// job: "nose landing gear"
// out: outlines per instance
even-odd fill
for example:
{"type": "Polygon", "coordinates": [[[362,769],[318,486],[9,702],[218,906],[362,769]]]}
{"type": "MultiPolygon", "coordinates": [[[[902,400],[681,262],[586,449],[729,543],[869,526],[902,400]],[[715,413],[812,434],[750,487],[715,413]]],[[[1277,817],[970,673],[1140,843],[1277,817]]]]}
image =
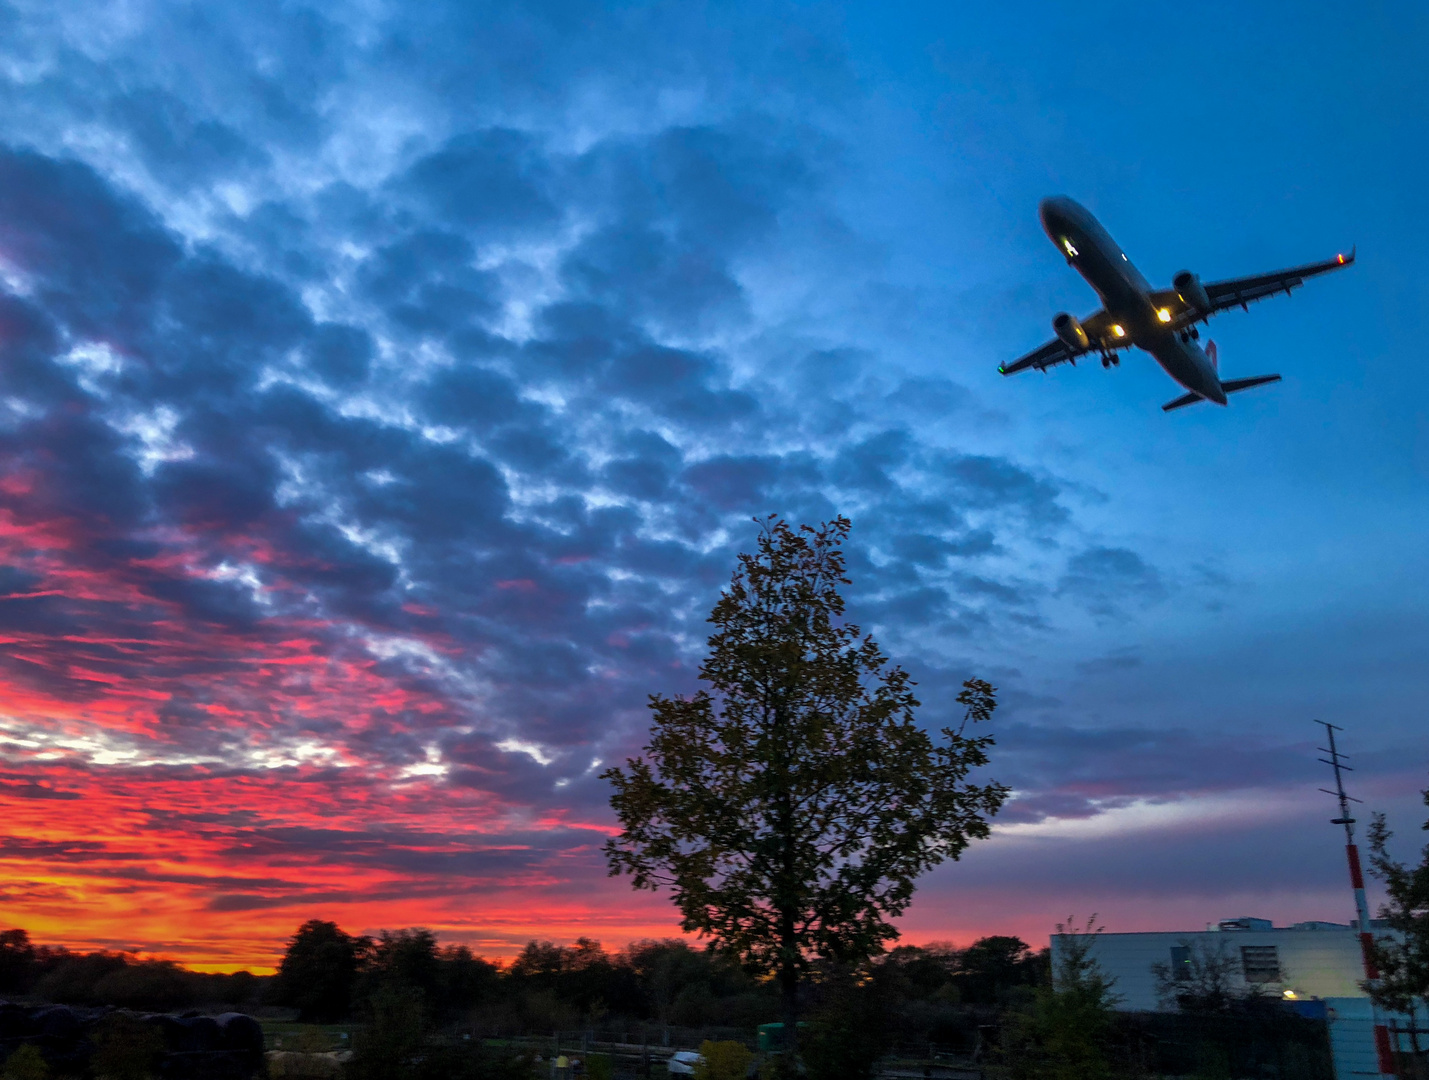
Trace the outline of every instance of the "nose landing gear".
{"type": "Polygon", "coordinates": [[[1119,365],[1119,357],[1114,353],[1102,355],[1101,360],[1102,367],[1106,369],[1112,366],[1119,365]]]}

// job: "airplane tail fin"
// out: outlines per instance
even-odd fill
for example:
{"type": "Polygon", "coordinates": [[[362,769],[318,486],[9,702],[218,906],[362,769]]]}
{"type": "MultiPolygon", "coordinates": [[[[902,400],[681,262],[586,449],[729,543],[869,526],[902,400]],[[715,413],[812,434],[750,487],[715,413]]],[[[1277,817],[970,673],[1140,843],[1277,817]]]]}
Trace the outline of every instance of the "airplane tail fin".
{"type": "Polygon", "coordinates": [[[1208,340],[1205,351],[1214,369],[1218,371],[1218,350],[1214,340],[1208,340]]]}
{"type": "Polygon", "coordinates": [[[1281,374],[1271,374],[1261,376],[1222,381],[1221,386],[1222,390],[1227,394],[1235,393],[1247,389],[1281,380],[1281,374]]]}
{"type": "Polygon", "coordinates": [[[1194,392],[1190,392],[1162,406],[1163,410],[1167,412],[1177,409],[1205,400],[1201,395],[1194,392]]]}

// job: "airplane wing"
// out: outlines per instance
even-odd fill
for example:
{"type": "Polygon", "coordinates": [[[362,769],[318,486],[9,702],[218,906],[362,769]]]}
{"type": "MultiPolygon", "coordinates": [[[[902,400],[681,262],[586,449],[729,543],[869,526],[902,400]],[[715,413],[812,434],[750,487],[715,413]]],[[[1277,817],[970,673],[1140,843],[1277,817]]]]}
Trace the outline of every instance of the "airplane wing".
{"type": "Polygon", "coordinates": [[[1151,296],[1155,306],[1170,316],[1166,321],[1179,330],[1196,322],[1208,315],[1238,306],[1244,308],[1250,303],[1282,292],[1288,294],[1311,277],[1352,265],[1356,259],[1354,249],[1350,253],[1320,262],[1269,273],[1221,281],[1202,283],[1211,305],[1210,311],[1199,312],[1173,289],[1153,292],[1151,296]]]}
{"type": "Polygon", "coordinates": [[[1065,362],[1074,362],[1079,357],[1093,351],[1105,350],[1109,352],[1128,346],[1130,342],[1119,326],[1113,324],[1105,309],[1101,309],[1080,321],[1089,338],[1089,349],[1079,349],[1068,345],[1059,338],[1055,338],[1010,364],[1002,365],[998,370],[1006,376],[1031,368],[1041,370],[1065,362]]]}
{"type": "Polygon", "coordinates": [[[1044,370],[1048,367],[1075,359],[1082,352],[1075,352],[1057,337],[1013,362],[999,367],[1000,374],[1011,375],[1030,368],[1044,370]]]}
{"type": "Polygon", "coordinates": [[[1212,303],[1212,311],[1218,311],[1237,306],[1245,307],[1248,303],[1281,292],[1289,293],[1304,283],[1305,279],[1352,265],[1355,260],[1354,249],[1347,255],[1338,255],[1329,260],[1266,274],[1217,282],[1205,283],[1204,287],[1212,303]]]}

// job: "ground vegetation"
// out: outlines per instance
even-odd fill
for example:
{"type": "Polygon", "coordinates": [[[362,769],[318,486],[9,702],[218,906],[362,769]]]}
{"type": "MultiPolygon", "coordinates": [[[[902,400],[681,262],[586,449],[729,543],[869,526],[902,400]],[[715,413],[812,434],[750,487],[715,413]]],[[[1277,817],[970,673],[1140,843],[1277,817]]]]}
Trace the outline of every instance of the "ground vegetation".
{"type": "MultiPolygon", "coordinates": [[[[806,971],[802,1052],[809,1075],[861,1080],[893,1062],[959,1061],[1012,1080],[1045,1080],[1069,1074],[1056,1063],[1070,1060],[1085,1076],[1226,1075],[1329,1080],[1323,1026],[1293,1015],[1277,1002],[1257,998],[1253,1008],[1201,1009],[1162,1014],[1125,1014],[1108,1009],[1116,993],[1078,949],[1086,929],[1072,933],[1054,989],[1048,949],[1034,951],[1017,938],[987,937],[962,948],[948,943],[900,946],[855,964],[819,960],[806,971]]],[[[718,952],[676,939],[637,942],[614,952],[589,939],[566,945],[536,941],[507,963],[488,962],[415,927],[376,934],[359,956],[346,1014],[329,1027],[281,1022],[283,1050],[304,1061],[350,1046],[356,1052],[345,1067],[352,1080],[530,1080],[533,1071],[549,1072],[553,1032],[562,1032],[562,1046],[615,1042],[694,1048],[706,1041],[756,1047],[756,1028],[780,1017],[778,986],[718,952]]],[[[210,1020],[151,1017],[81,1009],[45,1020],[47,1031],[64,1018],[79,1039],[86,1029],[109,1074],[141,1074],[162,1051],[183,1050],[210,1020]]],[[[334,977],[319,965],[289,965],[289,982],[258,978],[269,993],[250,1007],[292,1017],[298,1010],[282,1001],[319,999],[334,977]]],[[[587,1076],[632,1076],[628,1054],[617,1072],[607,1048],[579,1054],[587,1076]]],[[[18,1018],[56,1012],[46,1005],[0,1005],[0,1029],[15,1031],[18,1018]]],[[[44,957],[56,953],[12,932],[4,940],[44,957]]],[[[14,1072],[34,1071],[33,1053],[14,1060],[14,1072]]],[[[103,976],[75,996],[99,999],[103,976]]],[[[288,947],[306,948],[312,936],[295,934],[288,947]]],[[[74,970],[104,973],[104,965],[86,965],[74,970]]],[[[727,1049],[713,1065],[725,1070],[727,1049]]],[[[198,1006],[211,1014],[227,1006],[198,1006]]]]}
{"type": "Polygon", "coordinates": [[[1115,1022],[1114,1009],[1121,999],[1114,989],[1114,979],[1108,977],[1091,953],[1099,930],[1093,915],[1080,930],[1071,919],[1057,925],[1059,951],[1053,985],[1042,986],[1022,1007],[1012,1011],[1001,1030],[997,1069],[1008,1080],[1110,1080],[1113,1076],[1111,1045],[1115,1022]]]}

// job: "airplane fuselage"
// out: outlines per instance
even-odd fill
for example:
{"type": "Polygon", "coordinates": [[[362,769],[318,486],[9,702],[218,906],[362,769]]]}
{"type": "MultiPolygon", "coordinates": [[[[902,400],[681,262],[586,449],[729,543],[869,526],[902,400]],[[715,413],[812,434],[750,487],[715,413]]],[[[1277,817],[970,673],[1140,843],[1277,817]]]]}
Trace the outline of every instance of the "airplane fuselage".
{"type": "Polygon", "coordinates": [[[1221,405],[1227,401],[1215,366],[1194,337],[1174,331],[1161,320],[1152,297],[1152,287],[1091,213],[1071,198],[1057,197],[1044,200],[1038,209],[1045,232],[1063,255],[1097,293],[1109,315],[1131,343],[1151,354],[1171,377],[1187,389],[1221,405]]]}

